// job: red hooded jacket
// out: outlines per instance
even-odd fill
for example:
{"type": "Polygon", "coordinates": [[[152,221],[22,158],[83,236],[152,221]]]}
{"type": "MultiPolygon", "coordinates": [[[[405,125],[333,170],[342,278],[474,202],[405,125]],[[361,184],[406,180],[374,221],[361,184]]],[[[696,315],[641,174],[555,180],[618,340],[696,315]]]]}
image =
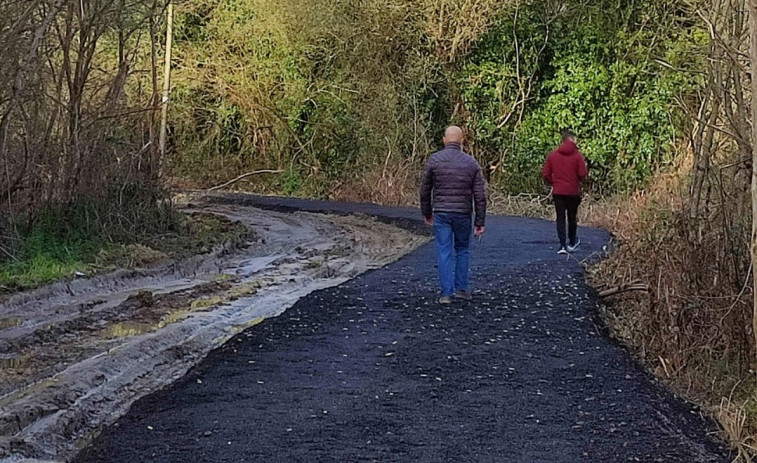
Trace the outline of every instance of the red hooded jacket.
{"type": "Polygon", "coordinates": [[[549,154],[542,170],[542,175],[546,181],[553,185],[553,195],[580,196],[580,181],[586,177],[588,172],[584,156],[580,152],[574,142],[570,140],[565,140],[557,149],[549,154]]]}

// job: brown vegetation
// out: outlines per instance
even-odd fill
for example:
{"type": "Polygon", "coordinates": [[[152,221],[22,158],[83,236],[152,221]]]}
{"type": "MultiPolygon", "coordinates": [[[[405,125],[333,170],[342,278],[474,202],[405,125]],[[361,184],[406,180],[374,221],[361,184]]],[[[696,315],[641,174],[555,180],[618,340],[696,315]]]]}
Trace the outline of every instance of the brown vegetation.
{"type": "Polygon", "coordinates": [[[163,5],[156,0],[137,0],[126,4],[124,0],[91,0],[84,2],[65,0],[36,0],[32,2],[11,1],[0,4],[1,81],[14,83],[0,86],[0,194],[5,212],[26,211],[54,203],[64,203],[84,195],[99,196],[116,189],[114,197],[117,201],[134,192],[128,185],[152,183],[156,177],[155,113],[158,82],[150,64],[157,60],[155,19],[163,5]],[[136,94],[126,95],[126,84],[134,78],[138,81],[136,94]],[[145,57],[144,50],[153,52],[145,57]]]}
{"type": "Polygon", "coordinates": [[[466,55],[476,43],[489,29],[495,19],[505,10],[517,2],[510,0],[504,2],[500,0],[419,0],[419,10],[424,14],[423,22],[427,36],[434,44],[438,56],[444,62],[450,63],[466,55]]]}
{"type": "MultiPolygon", "coordinates": [[[[685,397],[703,405],[717,417],[726,432],[726,438],[746,456],[750,450],[754,451],[757,421],[754,371],[750,369],[754,344],[751,329],[751,284],[749,272],[736,274],[738,269],[728,257],[734,253],[732,237],[714,227],[694,226],[684,207],[685,192],[680,191],[686,180],[671,174],[658,180],[655,187],[615,204],[605,205],[602,211],[595,209],[591,221],[612,231],[618,240],[618,248],[609,259],[590,269],[589,280],[599,291],[610,290],[601,311],[612,335],[628,345],[650,369],[685,397]]],[[[742,259],[748,261],[748,250],[741,248],[742,259]]]]}

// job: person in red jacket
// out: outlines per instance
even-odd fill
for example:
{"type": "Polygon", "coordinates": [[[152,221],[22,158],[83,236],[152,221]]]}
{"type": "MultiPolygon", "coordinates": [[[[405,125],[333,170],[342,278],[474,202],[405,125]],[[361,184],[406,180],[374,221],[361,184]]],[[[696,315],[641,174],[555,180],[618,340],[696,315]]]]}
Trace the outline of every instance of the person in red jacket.
{"type": "Polygon", "coordinates": [[[577,148],[574,134],[568,130],[562,130],[562,144],[554,151],[549,154],[542,169],[542,175],[545,180],[552,185],[552,190],[557,216],[557,232],[560,243],[558,254],[566,254],[574,251],[578,248],[580,241],[577,236],[577,216],[578,208],[581,202],[581,182],[586,178],[588,173],[585,158],[577,148]],[[566,251],[566,212],[567,214],[569,243],[566,251]]]}

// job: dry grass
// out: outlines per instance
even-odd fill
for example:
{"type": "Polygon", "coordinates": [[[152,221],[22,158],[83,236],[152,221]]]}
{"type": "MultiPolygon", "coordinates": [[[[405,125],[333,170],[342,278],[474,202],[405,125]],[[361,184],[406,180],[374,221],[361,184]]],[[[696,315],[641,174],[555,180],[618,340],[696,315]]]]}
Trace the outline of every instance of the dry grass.
{"type": "Polygon", "coordinates": [[[488,192],[489,202],[488,211],[492,214],[551,219],[554,217],[554,207],[552,206],[551,199],[546,195],[527,194],[513,195],[506,195],[490,187],[488,192]]]}
{"type": "Polygon", "coordinates": [[[650,370],[683,396],[701,405],[721,424],[723,438],[731,444],[738,454],[736,461],[752,462],[757,454],[757,380],[752,365],[754,348],[750,326],[752,290],[747,250],[742,249],[748,237],[746,223],[750,217],[740,217],[723,202],[708,210],[704,217],[693,217],[684,207],[686,195],[679,176],[670,174],[658,177],[648,190],[618,200],[589,204],[584,209],[584,223],[606,228],[616,236],[619,246],[613,256],[588,270],[588,281],[601,292],[610,288],[622,290],[605,300],[601,312],[612,335],[626,344],[650,370]],[[642,291],[621,291],[633,287],[642,291]]]}
{"type": "Polygon", "coordinates": [[[338,186],[332,193],[332,198],[336,200],[356,202],[366,202],[389,206],[410,206],[419,204],[418,191],[418,185],[420,181],[420,172],[415,168],[413,160],[394,160],[389,153],[383,165],[379,165],[369,169],[362,177],[345,182],[338,186]]]}
{"type": "MultiPolygon", "coordinates": [[[[555,220],[555,210],[551,195],[547,192],[543,194],[530,194],[506,195],[490,187],[488,194],[490,204],[488,209],[490,213],[498,215],[508,215],[524,217],[540,218],[548,220],[555,220]]],[[[603,228],[612,231],[618,228],[617,224],[622,223],[628,219],[628,212],[626,208],[629,202],[640,202],[643,197],[640,193],[629,198],[606,200],[598,200],[586,195],[583,199],[579,209],[578,220],[581,225],[603,228]]],[[[637,209],[631,208],[631,213],[637,209]]]]}
{"type": "Polygon", "coordinates": [[[424,28],[427,36],[435,46],[437,55],[446,62],[452,62],[465,55],[482,35],[486,33],[495,18],[508,8],[512,8],[517,2],[497,0],[418,0],[425,18],[424,28]]]}
{"type": "Polygon", "coordinates": [[[748,463],[755,461],[755,455],[757,455],[757,437],[754,433],[754,429],[750,427],[750,420],[755,419],[751,415],[754,411],[754,400],[749,400],[738,403],[732,402],[731,398],[724,397],[716,411],[718,420],[723,428],[723,433],[727,441],[732,443],[737,453],[735,461],[740,461],[748,463]]]}

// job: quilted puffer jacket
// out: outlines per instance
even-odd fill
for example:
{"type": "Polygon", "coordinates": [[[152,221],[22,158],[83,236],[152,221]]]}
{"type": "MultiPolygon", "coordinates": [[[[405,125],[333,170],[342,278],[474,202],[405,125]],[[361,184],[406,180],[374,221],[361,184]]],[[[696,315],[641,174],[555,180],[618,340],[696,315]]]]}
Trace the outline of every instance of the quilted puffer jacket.
{"type": "Polygon", "coordinates": [[[486,214],[486,196],[485,185],[480,166],[474,158],[462,151],[461,146],[455,143],[448,143],[444,149],[432,155],[427,163],[421,186],[420,193],[421,210],[424,217],[430,218],[434,212],[460,213],[471,214],[474,210],[475,202],[475,226],[484,226],[486,214]]]}

